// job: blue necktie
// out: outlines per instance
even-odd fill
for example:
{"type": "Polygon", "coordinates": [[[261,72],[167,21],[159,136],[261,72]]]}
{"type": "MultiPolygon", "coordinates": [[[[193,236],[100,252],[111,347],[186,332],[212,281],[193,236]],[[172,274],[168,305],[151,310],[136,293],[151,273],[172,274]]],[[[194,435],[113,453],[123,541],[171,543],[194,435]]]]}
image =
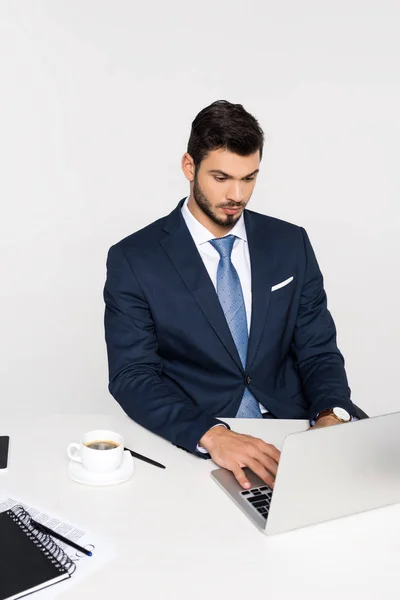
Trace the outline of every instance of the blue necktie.
{"type": "MultiPolygon", "coordinates": [[[[231,260],[231,255],[236,236],[229,235],[224,237],[211,240],[210,243],[218,252],[220,256],[217,273],[217,294],[234,341],[238,351],[243,367],[246,367],[248,340],[248,331],[245,307],[242,289],[239,277],[235,268],[231,260]]],[[[261,412],[257,401],[246,386],[236,417],[241,418],[262,418],[261,412]]]]}

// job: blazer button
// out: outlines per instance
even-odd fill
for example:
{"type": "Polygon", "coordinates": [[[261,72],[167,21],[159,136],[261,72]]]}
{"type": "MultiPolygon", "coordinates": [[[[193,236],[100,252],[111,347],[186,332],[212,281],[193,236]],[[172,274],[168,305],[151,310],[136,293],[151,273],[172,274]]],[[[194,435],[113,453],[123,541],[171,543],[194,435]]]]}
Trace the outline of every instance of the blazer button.
{"type": "Polygon", "coordinates": [[[248,376],[246,378],[246,384],[249,385],[251,384],[251,378],[252,377],[248,376]]]}

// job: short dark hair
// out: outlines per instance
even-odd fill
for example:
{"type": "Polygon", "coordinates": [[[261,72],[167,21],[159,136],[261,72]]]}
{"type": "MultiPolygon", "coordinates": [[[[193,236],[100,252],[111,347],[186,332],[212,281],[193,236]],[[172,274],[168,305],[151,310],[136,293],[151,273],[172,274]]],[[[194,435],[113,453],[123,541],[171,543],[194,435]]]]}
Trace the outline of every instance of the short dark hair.
{"type": "Polygon", "coordinates": [[[264,142],[264,134],[258,122],[251,114],[247,112],[241,104],[233,104],[225,100],[218,100],[200,111],[192,123],[191,132],[187,149],[193,160],[197,171],[202,161],[206,156],[208,152],[222,148],[242,156],[247,156],[259,150],[261,161],[264,142]]]}

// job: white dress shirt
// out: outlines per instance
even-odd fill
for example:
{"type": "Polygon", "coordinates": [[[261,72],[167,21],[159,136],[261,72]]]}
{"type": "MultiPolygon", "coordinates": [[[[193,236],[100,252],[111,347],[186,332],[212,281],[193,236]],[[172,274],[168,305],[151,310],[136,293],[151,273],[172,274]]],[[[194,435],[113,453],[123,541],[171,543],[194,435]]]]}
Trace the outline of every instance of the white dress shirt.
{"type": "MultiPolygon", "coordinates": [[[[242,289],[247,320],[248,332],[250,331],[252,302],[251,283],[251,269],[250,256],[243,213],[234,226],[226,235],[233,235],[237,238],[234,243],[231,256],[231,260],[238,274],[242,289]]],[[[184,219],[198,251],[206,268],[213,285],[217,290],[217,272],[220,256],[218,252],[209,242],[216,237],[194,217],[187,206],[189,197],[184,202],[181,211],[184,219]]],[[[260,404],[260,409],[262,413],[268,412],[266,408],[260,404]]]]}

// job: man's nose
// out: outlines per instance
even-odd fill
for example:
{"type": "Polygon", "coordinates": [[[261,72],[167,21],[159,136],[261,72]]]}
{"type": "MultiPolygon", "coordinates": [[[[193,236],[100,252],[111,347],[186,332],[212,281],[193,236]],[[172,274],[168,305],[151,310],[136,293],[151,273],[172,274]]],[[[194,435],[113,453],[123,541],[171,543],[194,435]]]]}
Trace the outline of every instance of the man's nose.
{"type": "Polygon", "coordinates": [[[237,181],[231,184],[229,191],[229,199],[236,202],[242,202],[244,197],[243,192],[243,186],[242,182],[238,181],[237,181]]]}

